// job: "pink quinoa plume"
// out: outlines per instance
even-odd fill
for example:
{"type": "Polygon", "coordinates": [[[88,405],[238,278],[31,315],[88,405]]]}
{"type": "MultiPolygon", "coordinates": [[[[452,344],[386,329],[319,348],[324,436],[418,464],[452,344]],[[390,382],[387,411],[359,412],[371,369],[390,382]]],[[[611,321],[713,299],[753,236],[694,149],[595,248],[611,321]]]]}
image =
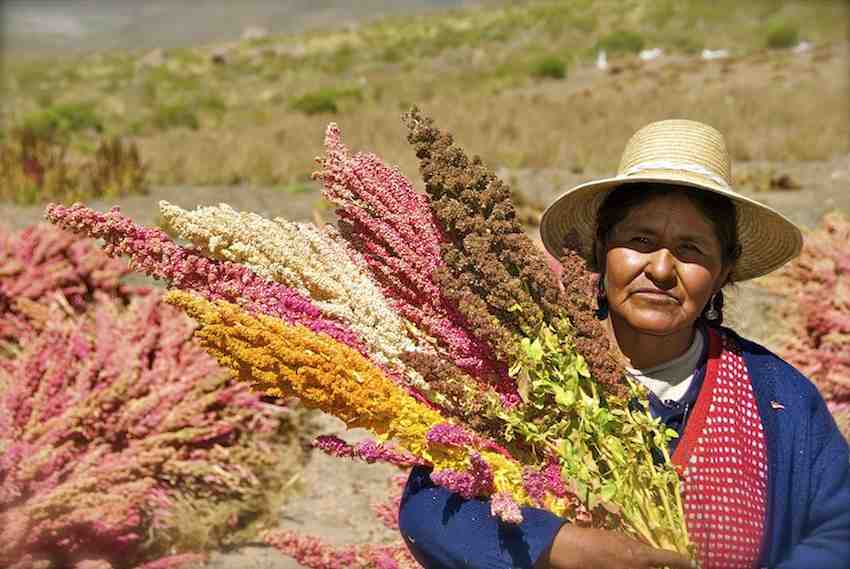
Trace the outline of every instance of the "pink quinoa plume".
{"type": "Polygon", "coordinates": [[[399,313],[421,328],[438,341],[453,363],[474,377],[498,383],[508,376],[506,366],[498,361],[485,342],[471,333],[474,328],[445,294],[433,276],[444,264],[439,252],[444,241],[426,196],[416,192],[413,186],[397,169],[386,166],[376,155],[361,153],[352,155],[342,141],[338,127],[332,123],[327,130],[325,142],[326,154],[322,161],[323,171],[317,174],[324,184],[323,195],[336,204],[342,235],[361,256],[371,275],[399,313]]]}

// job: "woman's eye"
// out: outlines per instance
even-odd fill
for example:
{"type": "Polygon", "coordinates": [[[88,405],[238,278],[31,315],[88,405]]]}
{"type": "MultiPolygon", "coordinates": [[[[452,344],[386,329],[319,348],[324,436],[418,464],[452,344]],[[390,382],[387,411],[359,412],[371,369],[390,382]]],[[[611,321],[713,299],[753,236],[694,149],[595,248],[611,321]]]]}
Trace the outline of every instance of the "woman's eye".
{"type": "Polygon", "coordinates": [[[636,236],[631,238],[631,241],[636,243],[647,244],[650,242],[650,238],[643,236],[636,236]]]}

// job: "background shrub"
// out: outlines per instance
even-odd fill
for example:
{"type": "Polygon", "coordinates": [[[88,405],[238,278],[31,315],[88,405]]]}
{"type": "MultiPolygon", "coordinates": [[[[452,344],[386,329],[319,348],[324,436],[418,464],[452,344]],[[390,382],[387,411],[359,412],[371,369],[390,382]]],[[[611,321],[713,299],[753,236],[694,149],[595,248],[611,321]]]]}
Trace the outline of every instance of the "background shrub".
{"type": "Polygon", "coordinates": [[[224,99],[220,96],[216,94],[208,94],[197,97],[196,103],[196,107],[215,116],[219,117],[226,113],[228,107],[224,99]]]}
{"type": "Polygon", "coordinates": [[[200,127],[200,123],[196,113],[189,104],[182,102],[177,103],[157,104],[154,108],[152,122],[155,127],[161,130],[167,130],[181,127],[196,130],[200,127]]]}
{"type": "Polygon", "coordinates": [[[638,53],[643,49],[645,44],[643,36],[638,32],[631,30],[619,30],[610,33],[598,40],[595,47],[596,51],[603,50],[610,54],[615,54],[638,53]]]}
{"type": "Polygon", "coordinates": [[[301,112],[308,115],[321,114],[332,114],[337,113],[339,109],[337,103],[338,95],[336,91],[331,89],[316,91],[318,92],[309,93],[293,98],[290,102],[290,107],[294,110],[301,112]]]}
{"type": "Polygon", "coordinates": [[[772,49],[780,49],[792,47],[798,44],[800,40],[800,35],[798,27],[793,23],[785,21],[774,21],[768,25],[765,34],[765,46],[772,49]]]}
{"type": "Polygon", "coordinates": [[[565,78],[567,73],[567,65],[562,59],[556,56],[544,56],[533,62],[531,68],[531,74],[536,77],[542,78],[561,79],[565,78]]]}
{"type": "Polygon", "coordinates": [[[322,114],[333,114],[338,112],[341,101],[345,99],[351,99],[362,100],[362,93],[359,89],[353,88],[345,89],[325,88],[312,92],[306,93],[300,96],[295,97],[290,100],[290,109],[309,115],[322,114]]]}
{"type": "Polygon", "coordinates": [[[66,134],[88,129],[100,132],[103,127],[101,119],[96,113],[94,103],[88,102],[72,102],[52,105],[44,109],[27,115],[22,122],[22,128],[32,132],[37,136],[46,138],[59,134],[66,134]]]}

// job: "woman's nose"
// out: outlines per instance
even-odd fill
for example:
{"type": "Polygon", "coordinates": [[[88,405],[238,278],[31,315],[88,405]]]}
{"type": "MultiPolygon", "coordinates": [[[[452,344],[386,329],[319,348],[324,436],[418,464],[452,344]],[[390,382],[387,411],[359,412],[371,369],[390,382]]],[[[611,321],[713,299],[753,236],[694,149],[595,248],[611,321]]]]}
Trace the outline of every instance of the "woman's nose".
{"type": "Polygon", "coordinates": [[[676,286],[675,259],[671,252],[665,248],[661,248],[652,253],[645,269],[645,273],[653,282],[657,287],[665,289],[676,286]]]}

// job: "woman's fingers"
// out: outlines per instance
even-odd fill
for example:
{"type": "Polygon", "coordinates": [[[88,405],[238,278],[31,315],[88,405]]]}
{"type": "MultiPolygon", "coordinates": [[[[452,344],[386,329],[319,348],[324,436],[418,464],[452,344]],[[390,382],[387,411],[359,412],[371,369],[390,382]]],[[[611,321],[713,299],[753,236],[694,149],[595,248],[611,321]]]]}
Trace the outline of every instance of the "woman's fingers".
{"type": "Polygon", "coordinates": [[[648,569],[659,569],[663,568],[674,569],[695,569],[696,565],[688,558],[672,551],[647,547],[641,552],[644,557],[641,561],[640,567],[648,569]]]}
{"type": "Polygon", "coordinates": [[[549,549],[542,555],[537,567],[555,569],[695,569],[690,559],[674,552],[650,547],[618,532],[581,527],[565,524],[560,530],[549,549]]]}

